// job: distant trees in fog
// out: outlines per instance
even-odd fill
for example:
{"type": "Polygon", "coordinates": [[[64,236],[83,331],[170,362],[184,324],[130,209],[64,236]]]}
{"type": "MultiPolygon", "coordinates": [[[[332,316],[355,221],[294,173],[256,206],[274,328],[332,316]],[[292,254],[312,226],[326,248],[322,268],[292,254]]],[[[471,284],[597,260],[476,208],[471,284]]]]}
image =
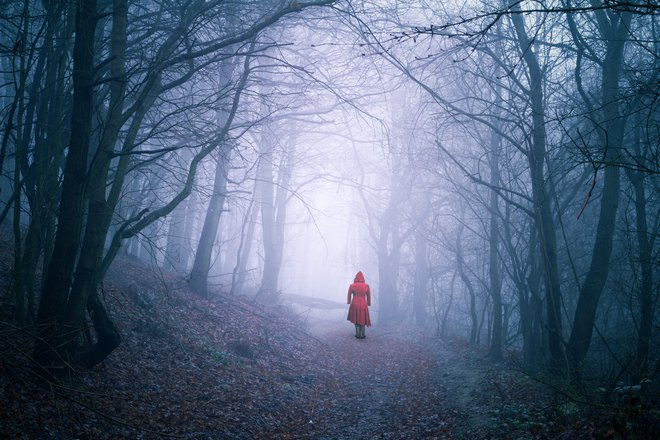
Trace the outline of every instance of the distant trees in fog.
{"type": "MultiPolygon", "coordinates": [[[[442,236],[439,245],[447,250],[441,260],[430,262],[445,271],[442,287],[431,292],[453,291],[455,277],[445,259],[453,260],[467,293],[463,304],[469,309],[453,312],[469,318],[468,331],[473,341],[476,316],[474,297],[481,291],[480,302],[488,304],[488,335],[493,358],[500,358],[503,347],[521,344],[527,366],[545,364],[557,372],[567,367],[578,378],[585,365],[595,329],[612,356],[595,351],[609,362],[628,360],[612,367],[620,374],[631,373],[630,363],[636,362],[635,376],[646,370],[648,357],[658,358],[647,346],[656,301],[650,285],[657,285],[657,257],[647,251],[657,232],[644,225],[650,215],[657,226],[658,200],[640,187],[657,188],[658,117],[657,98],[657,17],[643,5],[566,4],[538,8],[526,2],[470,20],[480,14],[456,7],[435,11],[411,6],[405,19],[421,24],[379,39],[384,31],[376,23],[369,29],[371,47],[383,54],[437,104],[437,131],[426,142],[436,142],[442,153],[437,166],[444,170],[438,184],[448,186],[458,194],[440,192],[436,197],[453,200],[442,211],[450,219],[427,234],[430,242],[442,236]],[[634,350],[624,344],[611,344],[622,332],[638,341],[634,350]],[[610,307],[627,297],[625,317],[610,307]],[[451,229],[459,239],[454,243],[442,229],[451,229]],[[628,186],[621,180],[622,170],[631,178],[628,186]],[[626,197],[636,200],[619,209],[626,197]],[[474,244],[469,258],[466,242],[474,244]],[[607,325],[617,315],[617,327],[607,325]],[[653,206],[653,215],[641,206],[653,206]],[[437,26],[421,25],[425,19],[437,26]],[[640,222],[625,226],[633,218],[640,222]],[[644,101],[643,109],[634,103],[644,101]]],[[[445,293],[439,300],[454,300],[445,293]]]]}

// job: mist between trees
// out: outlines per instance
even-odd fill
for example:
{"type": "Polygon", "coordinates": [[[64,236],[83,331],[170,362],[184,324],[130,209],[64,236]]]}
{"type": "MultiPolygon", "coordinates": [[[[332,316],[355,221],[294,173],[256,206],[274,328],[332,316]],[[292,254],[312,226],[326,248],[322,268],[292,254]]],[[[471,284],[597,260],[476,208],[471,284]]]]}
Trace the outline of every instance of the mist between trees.
{"type": "Polygon", "coordinates": [[[1,219],[15,237],[11,304],[20,325],[38,325],[33,358],[45,368],[73,362],[93,367],[120,345],[121,337],[97,292],[108,268],[121,252],[137,258],[160,270],[178,272],[201,297],[221,291],[271,302],[311,297],[337,307],[336,319],[343,319],[346,289],[358,269],[363,271],[373,290],[375,325],[414,324],[445,337],[459,337],[488,346],[495,360],[507,350],[520,351],[529,370],[554,372],[580,381],[584,376],[635,382],[658,372],[658,306],[660,205],[658,201],[659,125],[658,7],[646,1],[454,2],[398,1],[170,1],[82,0],[78,2],[2,2],[0,26],[1,219]],[[90,318],[96,331],[92,340],[80,338],[80,330],[90,318]]]}

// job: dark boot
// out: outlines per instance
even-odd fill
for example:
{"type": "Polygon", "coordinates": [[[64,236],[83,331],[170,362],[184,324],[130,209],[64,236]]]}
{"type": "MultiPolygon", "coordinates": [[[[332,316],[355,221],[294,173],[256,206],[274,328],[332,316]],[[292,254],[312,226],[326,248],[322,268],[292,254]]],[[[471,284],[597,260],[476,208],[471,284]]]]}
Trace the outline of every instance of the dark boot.
{"type": "Polygon", "coordinates": [[[359,333],[359,337],[360,339],[364,339],[366,337],[365,334],[365,325],[361,325],[360,328],[359,333]]]}
{"type": "Polygon", "coordinates": [[[355,336],[356,338],[360,338],[360,326],[357,324],[355,324],[356,333],[355,336]]]}

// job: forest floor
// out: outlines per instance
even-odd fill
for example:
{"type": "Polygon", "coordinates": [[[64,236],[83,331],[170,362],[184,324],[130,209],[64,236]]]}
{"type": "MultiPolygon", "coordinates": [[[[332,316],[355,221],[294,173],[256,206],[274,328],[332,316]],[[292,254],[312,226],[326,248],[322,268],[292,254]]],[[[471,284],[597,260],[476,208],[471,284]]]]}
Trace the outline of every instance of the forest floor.
{"type": "MultiPolygon", "coordinates": [[[[628,415],[623,407],[606,411],[597,405],[585,405],[520,372],[513,358],[496,364],[488,360],[482,350],[459,341],[444,341],[420,331],[402,328],[368,328],[366,340],[355,339],[353,326],[345,320],[311,326],[284,305],[261,305],[245,297],[233,298],[217,293],[211,300],[201,299],[190,293],[181,279],[155,272],[127,258],[117,261],[103,289],[103,296],[122,334],[122,344],[108,359],[91,371],[76,371],[68,380],[56,383],[39,379],[29,361],[30,329],[19,329],[11,324],[12,307],[3,307],[0,316],[0,438],[23,439],[138,439],[165,438],[210,439],[447,439],[644,438],[652,433],[647,420],[645,432],[635,432],[630,423],[642,415],[628,415]]],[[[11,304],[7,263],[0,265],[0,304],[11,304]]]]}

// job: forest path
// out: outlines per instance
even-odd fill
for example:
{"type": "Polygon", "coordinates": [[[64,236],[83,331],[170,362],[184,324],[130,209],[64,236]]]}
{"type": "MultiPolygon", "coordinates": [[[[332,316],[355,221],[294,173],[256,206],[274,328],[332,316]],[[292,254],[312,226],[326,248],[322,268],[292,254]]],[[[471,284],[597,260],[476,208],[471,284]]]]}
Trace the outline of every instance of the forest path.
{"type": "Polygon", "coordinates": [[[324,344],[325,350],[319,354],[319,362],[327,364],[323,374],[315,377],[303,399],[292,408],[298,424],[285,428],[295,437],[330,439],[470,438],[474,428],[479,429],[488,422],[479,406],[478,397],[482,394],[484,365],[474,352],[451,347],[433,338],[415,331],[374,328],[367,328],[366,339],[355,339],[353,325],[348,323],[315,327],[311,333],[324,344]]]}

